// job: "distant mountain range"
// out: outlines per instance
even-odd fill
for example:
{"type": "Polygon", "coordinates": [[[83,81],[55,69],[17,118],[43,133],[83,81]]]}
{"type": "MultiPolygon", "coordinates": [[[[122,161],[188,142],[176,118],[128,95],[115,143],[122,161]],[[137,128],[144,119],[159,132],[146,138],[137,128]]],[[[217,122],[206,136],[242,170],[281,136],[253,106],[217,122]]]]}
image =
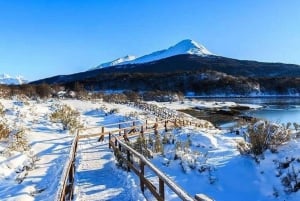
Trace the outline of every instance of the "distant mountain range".
{"type": "Polygon", "coordinates": [[[0,84],[9,85],[18,85],[28,83],[28,81],[27,81],[21,76],[19,76],[13,77],[7,74],[0,74],[0,84]]]}
{"type": "Polygon", "coordinates": [[[300,94],[300,66],[292,64],[262,62],[254,61],[233,59],[215,55],[208,50],[203,46],[192,40],[184,40],[164,50],[157,51],[141,57],[129,56],[117,59],[111,62],[107,62],[96,67],[90,70],[69,75],[60,75],[32,82],[35,84],[42,83],[71,85],[75,82],[80,82],[87,88],[98,90],[116,89],[117,90],[166,90],[187,92],[194,91],[199,94],[218,93],[251,94],[270,93],[275,94],[279,93],[284,94],[300,94]]]}

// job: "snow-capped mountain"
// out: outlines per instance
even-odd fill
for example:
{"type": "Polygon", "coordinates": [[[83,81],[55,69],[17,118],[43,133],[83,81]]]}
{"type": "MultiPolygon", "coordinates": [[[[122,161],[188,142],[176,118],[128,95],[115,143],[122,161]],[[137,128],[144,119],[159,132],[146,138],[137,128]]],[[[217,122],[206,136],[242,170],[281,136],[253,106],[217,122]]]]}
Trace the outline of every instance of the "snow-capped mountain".
{"type": "MultiPolygon", "coordinates": [[[[126,55],[125,57],[122,57],[112,61],[101,64],[95,68],[97,69],[104,68],[117,65],[122,64],[122,63],[131,61],[136,59],[138,57],[130,55],[126,55]]],[[[93,69],[95,69],[94,67],[93,69]]]]}
{"type": "Polygon", "coordinates": [[[146,63],[166,58],[177,55],[189,54],[201,56],[207,56],[214,55],[202,45],[192,40],[188,39],[184,40],[183,40],[175,45],[163,50],[153,52],[153,53],[139,57],[131,56],[127,56],[119,58],[113,61],[101,64],[95,68],[91,69],[91,70],[103,68],[112,66],[130,64],[135,64],[146,63]]]}
{"type": "Polygon", "coordinates": [[[4,74],[0,74],[0,84],[13,85],[18,85],[28,83],[28,81],[27,81],[21,76],[11,77],[10,75],[4,74]]]}
{"type": "Polygon", "coordinates": [[[177,55],[188,54],[196,55],[201,56],[205,56],[214,55],[209,51],[202,45],[192,40],[188,39],[186,39],[167,49],[154,52],[150,54],[143,56],[131,61],[122,63],[120,64],[134,64],[145,63],[154,61],[166,58],[177,55]]]}

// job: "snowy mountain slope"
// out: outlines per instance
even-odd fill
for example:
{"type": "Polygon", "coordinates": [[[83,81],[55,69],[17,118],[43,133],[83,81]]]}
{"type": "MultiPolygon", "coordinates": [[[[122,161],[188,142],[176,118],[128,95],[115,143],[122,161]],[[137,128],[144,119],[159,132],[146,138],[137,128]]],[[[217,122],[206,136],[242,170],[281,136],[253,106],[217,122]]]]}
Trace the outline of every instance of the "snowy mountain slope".
{"type": "Polygon", "coordinates": [[[13,85],[15,85],[24,84],[28,82],[21,76],[11,77],[10,75],[4,74],[0,74],[0,84],[13,85]]]}
{"type": "Polygon", "coordinates": [[[166,58],[177,55],[188,54],[196,55],[201,56],[205,56],[214,55],[209,51],[202,45],[201,45],[194,41],[189,39],[186,39],[167,49],[154,52],[150,54],[143,56],[131,61],[122,63],[123,64],[134,64],[145,63],[154,61],[166,58]]]}
{"type": "Polygon", "coordinates": [[[130,55],[126,55],[125,57],[121,57],[112,61],[101,64],[95,68],[90,69],[92,70],[97,69],[104,68],[112,66],[114,66],[124,63],[124,62],[128,62],[136,59],[138,57],[130,55]]]}
{"type": "Polygon", "coordinates": [[[152,53],[139,57],[138,58],[134,56],[127,56],[119,58],[113,61],[101,64],[95,68],[91,69],[92,70],[102,68],[119,65],[132,64],[137,64],[150,62],[166,58],[177,55],[189,54],[193,55],[204,56],[214,55],[202,45],[190,39],[185,39],[167,49],[156,51],[152,53]]]}

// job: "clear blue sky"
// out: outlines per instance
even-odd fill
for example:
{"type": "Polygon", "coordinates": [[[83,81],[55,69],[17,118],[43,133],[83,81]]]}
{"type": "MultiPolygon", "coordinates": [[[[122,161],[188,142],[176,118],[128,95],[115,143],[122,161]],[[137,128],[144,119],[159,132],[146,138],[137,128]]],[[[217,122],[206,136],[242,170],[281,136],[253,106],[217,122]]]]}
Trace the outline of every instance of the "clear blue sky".
{"type": "Polygon", "coordinates": [[[99,64],[129,54],[140,56],[158,50],[166,48],[184,39],[190,38],[202,44],[212,52],[218,55],[241,59],[247,59],[263,61],[276,61],[300,64],[300,0],[294,0],[158,0],[83,0],[79,1],[73,0],[68,1],[58,0],[0,0],[0,73],[6,73],[12,75],[22,75],[29,80],[34,80],[60,74],[68,74],[86,70],[99,64]]]}

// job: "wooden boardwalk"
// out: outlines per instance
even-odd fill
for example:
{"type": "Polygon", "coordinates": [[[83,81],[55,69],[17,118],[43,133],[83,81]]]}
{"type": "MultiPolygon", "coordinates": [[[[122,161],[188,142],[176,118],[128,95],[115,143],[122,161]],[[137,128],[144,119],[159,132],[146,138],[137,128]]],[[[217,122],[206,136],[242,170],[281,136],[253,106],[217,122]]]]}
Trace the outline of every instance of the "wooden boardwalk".
{"type": "MultiPolygon", "coordinates": [[[[125,177],[129,175],[124,171],[116,169],[113,151],[121,151],[126,150],[127,156],[126,162],[137,176],[140,177],[140,187],[137,187],[136,191],[144,192],[144,187],[149,188],[152,194],[159,200],[164,200],[164,185],[169,186],[171,190],[184,200],[195,200],[188,195],[179,187],[142,156],[121,141],[128,140],[126,137],[142,135],[146,133],[151,133],[155,134],[155,131],[162,129],[166,131],[171,127],[193,126],[200,127],[206,126],[207,121],[199,121],[193,118],[184,118],[184,115],[177,114],[165,108],[160,108],[154,105],[141,104],[134,106],[145,111],[150,112],[161,119],[152,119],[141,122],[137,126],[137,121],[123,122],[103,126],[98,128],[96,133],[89,130],[94,128],[80,129],[73,140],[70,156],[62,176],[60,189],[57,195],[57,200],[73,200],[74,191],[76,196],[76,200],[84,201],[105,200],[146,200],[143,196],[138,198],[136,195],[128,194],[128,192],[136,192],[129,188],[133,187],[126,184],[130,179],[125,177]],[[142,167],[147,164],[159,178],[159,186],[157,190],[144,176],[144,168],[138,170],[131,166],[131,159],[132,154],[138,157],[142,167]],[[81,131],[88,132],[88,134],[80,134],[81,131]]],[[[198,200],[196,195],[194,199],[198,200]]],[[[203,200],[210,200],[208,199],[200,199],[203,200]]]]}
{"type": "Polygon", "coordinates": [[[118,178],[114,169],[115,164],[113,160],[113,156],[111,152],[108,148],[107,143],[102,142],[98,142],[96,138],[90,139],[84,139],[79,141],[77,155],[77,166],[75,176],[75,183],[77,191],[76,194],[78,195],[77,200],[83,201],[100,200],[112,200],[110,201],[129,200],[127,201],[133,200],[128,193],[126,182],[124,185],[124,179],[118,178]]]}

